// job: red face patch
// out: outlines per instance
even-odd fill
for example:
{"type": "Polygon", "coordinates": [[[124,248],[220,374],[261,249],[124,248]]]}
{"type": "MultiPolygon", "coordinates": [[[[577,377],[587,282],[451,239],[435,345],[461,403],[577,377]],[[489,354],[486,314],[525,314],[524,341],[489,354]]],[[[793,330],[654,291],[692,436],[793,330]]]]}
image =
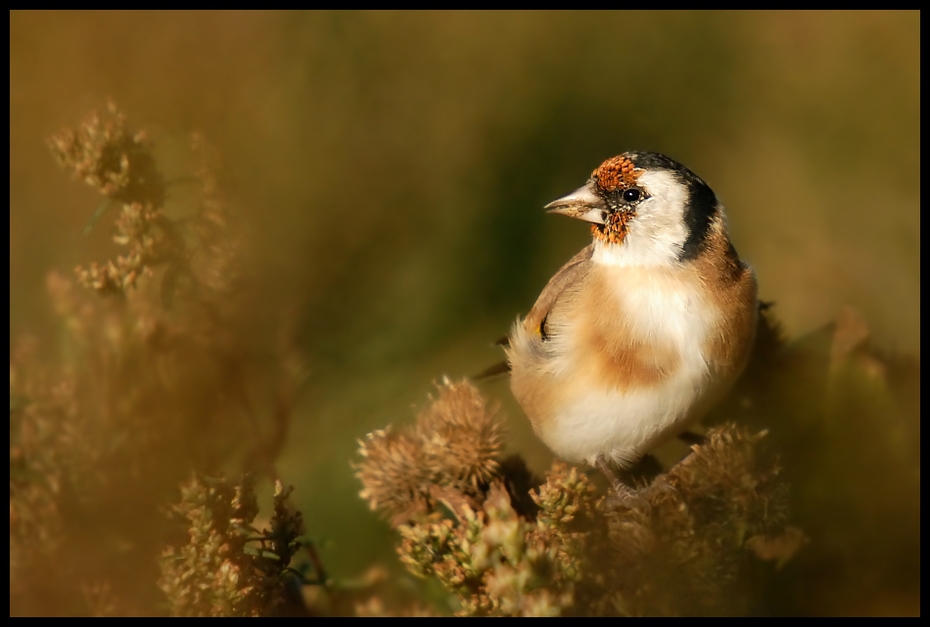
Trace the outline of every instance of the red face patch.
{"type": "Polygon", "coordinates": [[[602,225],[596,224],[591,224],[591,232],[595,239],[604,243],[615,244],[622,244],[629,231],[630,224],[635,216],[635,212],[629,211],[619,211],[610,214],[607,218],[606,224],[602,225]]]}
{"type": "Polygon", "coordinates": [[[597,184],[602,190],[610,192],[619,189],[633,186],[642,171],[636,171],[633,163],[628,157],[621,155],[605,160],[592,174],[595,178],[597,184]]]}

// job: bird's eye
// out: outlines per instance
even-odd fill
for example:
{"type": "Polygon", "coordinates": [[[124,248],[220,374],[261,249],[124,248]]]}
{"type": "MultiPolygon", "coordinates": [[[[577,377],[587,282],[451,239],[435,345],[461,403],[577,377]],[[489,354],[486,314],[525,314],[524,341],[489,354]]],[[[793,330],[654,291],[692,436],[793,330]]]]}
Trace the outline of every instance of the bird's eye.
{"type": "Polygon", "coordinates": [[[642,196],[642,191],[636,188],[631,188],[624,191],[622,195],[624,201],[631,203],[638,201],[642,196]]]}

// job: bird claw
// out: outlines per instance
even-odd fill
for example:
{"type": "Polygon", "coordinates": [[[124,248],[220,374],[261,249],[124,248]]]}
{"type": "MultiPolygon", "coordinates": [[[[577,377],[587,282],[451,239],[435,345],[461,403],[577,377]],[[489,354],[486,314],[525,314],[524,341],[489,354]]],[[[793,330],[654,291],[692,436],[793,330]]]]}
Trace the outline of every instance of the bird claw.
{"type": "Polygon", "coordinates": [[[608,503],[612,505],[626,505],[636,497],[636,491],[624,482],[611,466],[603,454],[598,454],[595,460],[595,467],[605,475],[612,489],[612,493],[608,497],[608,503]]]}

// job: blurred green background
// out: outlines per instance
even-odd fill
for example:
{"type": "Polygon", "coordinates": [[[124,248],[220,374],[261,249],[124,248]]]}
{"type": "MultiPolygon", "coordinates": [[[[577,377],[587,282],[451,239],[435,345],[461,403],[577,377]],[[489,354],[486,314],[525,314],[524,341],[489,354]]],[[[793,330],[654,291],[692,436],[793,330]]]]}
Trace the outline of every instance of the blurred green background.
{"type": "MultiPolygon", "coordinates": [[[[136,125],[156,130],[153,137],[179,138],[198,128],[221,150],[234,184],[231,193],[251,232],[262,296],[256,303],[274,326],[283,312],[296,312],[311,375],[279,468],[303,507],[311,533],[324,540],[323,559],[336,576],[356,575],[376,559],[393,560],[392,532],[364,508],[350,465],[359,438],[372,429],[410,421],[437,377],[472,375],[503,356],[491,344],[534,299],[549,276],[589,239],[585,226],[542,213],[542,205],[581,184],[601,160],[627,150],[657,150],[678,159],[708,181],[728,208],[732,240],[758,273],[761,298],[777,302],[777,314],[792,338],[827,323],[845,303],[860,309],[881,344],[919,356],[919,13],[136,13],[10,13],[10,337],[29,332],[53,342],[55,321],[44,292],[44,274],[99,257],[81,231],[100,199],[62,174],[44,143],[46,137],[112,97],[136,125]]],[[[550,459],[510,399],[505,383],[485,388],[508,412],[509,445],[540,471],[550,459]]]]}

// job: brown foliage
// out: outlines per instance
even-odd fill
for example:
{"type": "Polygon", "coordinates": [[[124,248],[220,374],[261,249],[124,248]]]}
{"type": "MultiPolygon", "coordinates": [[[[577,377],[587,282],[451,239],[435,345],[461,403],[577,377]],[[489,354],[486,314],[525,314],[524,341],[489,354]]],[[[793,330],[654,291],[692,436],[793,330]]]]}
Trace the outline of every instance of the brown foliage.
{"type": "Polygon", "coordinates": [[[420,413],[416,425],[398,433],[378,430],[359,446],[363,459],[356,467],[368,505],[387,516],[400,533],[399,558],[415,575],[436,578],[455,596],[461,615],[539,615],[694,614],[747,613],[759,595],[760,559],[788,560],[798,546],[784,541],[794,533],[787,525],[787,488],[776,460],[761,447],[762,437],[731,425],[718,427],[684,460],[627,499],[600,497],[585,473],[557,462],[543,483],[530,493],[534,507],[523,505],[529,474],[521,462],[501,461],[494,416],[474,388],[467,383],[444,382],[432,403],[420,413]],[[440,415],[442,424],[458,427],[444,432],[443,448],[431,447],[431,427],[440,415]],[[474,438],[480,433],[495,435],[483,445],[474,438]],[[481,474],[462,472],[461,468],[482,468],[481,474]],[[441,451],[455,452],[443,458],[441,451]]]}

